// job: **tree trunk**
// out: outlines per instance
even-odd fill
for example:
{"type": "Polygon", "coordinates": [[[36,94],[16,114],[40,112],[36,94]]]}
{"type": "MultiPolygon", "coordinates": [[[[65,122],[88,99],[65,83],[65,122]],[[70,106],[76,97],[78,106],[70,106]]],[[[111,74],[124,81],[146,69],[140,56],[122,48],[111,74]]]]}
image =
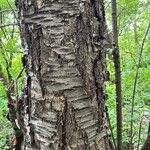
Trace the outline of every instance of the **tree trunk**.
{"type": "Polygon", "coordinates": [[[105,106],[105,99],[106,99],[104,82],[106,79],[105,52],[109,44],[105,21],[104,6],[102,0],[35,0],[20,0],[16,3],[19,10],[19,15],[21,31],[22,43],[25,49],[25,56],[23,62],[26,72],[26,77],[24,81],[23,94],[18,103],[18,121],[23,133],[24,137],[21,145],[23,150],[107,150],[112,150],[113,147],[109,138],[105,106]]]}
{"type": "Polygon", "coordinates": [[[144,144],[143,145],[143,146],[141,150],[150,150],[150,134],[149,134],[144,144]]]}

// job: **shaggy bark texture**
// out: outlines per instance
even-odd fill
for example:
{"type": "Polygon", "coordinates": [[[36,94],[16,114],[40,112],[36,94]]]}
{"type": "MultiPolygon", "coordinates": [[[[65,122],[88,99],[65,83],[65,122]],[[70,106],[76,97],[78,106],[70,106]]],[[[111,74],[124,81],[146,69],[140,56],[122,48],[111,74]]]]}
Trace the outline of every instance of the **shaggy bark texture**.
{"type": "Polygon", "coordinates": [[[105,22],[104,6],[102,0],[20,0],[16,3],[19,10],[20,25],[21,29],[22,43],[25,49],[24,63],[26,71],[26,77],[24,81],[23,93],[18,111],[18,121],[22,130],[24,137],[21,145],[23,150],[98,150],[109,150],[113,149],[107,130],[107,122],[105,110],[105,99],[106,99],[104,82],[106,78],[105,54],[110,42],[108,37],[105,22]]]}

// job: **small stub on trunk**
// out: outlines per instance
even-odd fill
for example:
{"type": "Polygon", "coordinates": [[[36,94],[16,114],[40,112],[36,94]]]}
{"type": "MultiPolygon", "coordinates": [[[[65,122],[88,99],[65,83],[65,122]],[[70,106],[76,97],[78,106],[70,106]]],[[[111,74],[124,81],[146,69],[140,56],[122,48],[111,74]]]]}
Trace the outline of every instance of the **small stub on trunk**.
{"type": "Polygon", "coordinates": [[[63,111],[64,109],[65,104],[66,100],[66,98],[63,91],[54,91],[52,99],[52,106],[55,110],[59,111],[63,111]]]}

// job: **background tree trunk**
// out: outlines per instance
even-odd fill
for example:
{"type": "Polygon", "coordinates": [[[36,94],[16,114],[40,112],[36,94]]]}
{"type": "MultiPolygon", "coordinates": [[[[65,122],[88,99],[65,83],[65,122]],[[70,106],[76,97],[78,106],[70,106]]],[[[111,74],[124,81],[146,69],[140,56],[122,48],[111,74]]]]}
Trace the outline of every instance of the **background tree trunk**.
{"type": "Polygon", "coordinates": [[[149,134],[144,144],[143,145],[143,146],[141,150],[150,150],[150,134],[149,134]]]}
{"type": "Polygon", "coordinates": [[[105,109],[105,99],[106,99],[104,82],[106,78],[105,55],[106,49],[109,44],[108,34],[106,30],[104,8],[103,2],[100,0],[48,0],[18,0],[17,5],[19,12],[22,42],[26,52],[23,62],[26,69],[26,77],[24,81],[23,94],[21,99],[18,103],[18,121],[23,132],[24,138],[22,142],[22,150],[28,150],[32,149],[41,150],[109,150],[113,149],[107,130],[107,121],[105,109]]]}

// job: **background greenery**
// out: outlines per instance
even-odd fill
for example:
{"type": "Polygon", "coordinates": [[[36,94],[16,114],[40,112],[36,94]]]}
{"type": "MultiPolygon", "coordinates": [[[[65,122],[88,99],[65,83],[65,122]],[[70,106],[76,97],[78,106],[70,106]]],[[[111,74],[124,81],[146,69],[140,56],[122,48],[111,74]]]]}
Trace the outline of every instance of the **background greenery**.
{"type": "MultiPolygon", "coordinates": [[[[22,52],[20,44],[20,39],[18,27],[16,24],[17,23],[16,18],[14,14],[14,12],[16,13],[15,3],[14,0],[0,0],[0,149],[7,149],[6,143],[7,143],[9,137],[13,132],[11,126],[11,124],[6,117],[8,112],[7,103],[7,93],[6,95],[7,90],[12,82],[13,80],[14,82],[16,78],[22,67],[21,59],[22,55],[22,52]]],[[[19,85],[19,89],[21,89],[22,78],[21,80],[20,78],[18,85],[19,85]]],[[[13,97],[15,102],[15,92],[11,92],[14,93],[12,96],[13,97]]]]}
{"type": "MultiPolygon", "coordinates": [[[[131,106],[133,94],[134,83],[135,77],[137,70],[137,66],[139,58],[143,39],[149,23],[150,13],[150,0],[118,0],[118,16],[119,38],[119,46],[121,53],[122,82],[123,104],[123,142],[124,146],[128,145],[130,138],[130,133],[131,129],[130,125],[131,121],[131,106]]],[[[6,149],[6,141],[8,137],[12,132],[11,126],[10,122],[6,119],[7,111],[8,111],[7,104],[7,97],[6,92],[12,81],[14,81],[19,73],[22,67],[21,59],[22,55],[22,50],[20,44],[20,39],[18,27],[16,25],[17,22],[16,17],[15,4],[14,0],[0,0],[0,11],[6,10],[0,13],[0,149],[6,149]]],[[[141,146],[145,139],[146,139],[148,126],[150,117],[150,61],[149,57],[150,47],[150,35],[149,33],[144,44],[144,47],[142,55],[142,61],[139,68],[139,72],[137,85],[135,97],[134,116],[133,121],[133,144],[136,149],[139,140],[141,146]],[[139,130],[140,131],[140,138],[139,137],[139,130]],[[141,126],[141,132],[140,129],[140,124],[141,126]]],[[[108,99],[106,104],[108,108],[108,111],[114,137],[116,140],[116,134],[115,97],[114,74],[114,70],[111,52],[109,48],[107,58],[107,68],[110,73],[110,81],[106,82],[107,88],[108,99]]],[[[111,5],[110,0],[105,0],[105,6],[108,29],[111,34],[111,5]]],[[[19,89],[21,91],[22,78],[18,81],[19,89]]],[[[15,92],[14,94],[14,102],[15,100],[15,92]]]]}
{"type": "MultiPolygon", "coordinates": [[[[118,0],[118,16],[119,38],[119,45],[121,56],[122,81],[123,106],[123,142],[124,146],[127,146],[131,137],[130,133],[131,129],[130,125],[131,123],[131,108],[133,93],[135,78],[137,71],[139,58],[144,36],[149,25],[150,17],[150,0],[118,0]]],[[[145,41],[142,56],[142,60],[139,69],[139,74],[138,74],[136,90],[135,95],[134,112],[133,121],[133,140],[134,148],[137,148],[138,142],[139,140],[141,146],[147,136],[148,129],[150,117],[150,58],[150,34],[148,34],[145,41]],[[139,130],[141,125],[141,131],[139,130]],[[140,138],[139,136],[140,133],[140,138]]],[[[107,105],[109,111],[109,115],[114,135],[116,140],[116,130],[115,101],[115,94],[114,75],[114,71],[113,62],[110,58],[108,53],[107,63],[107,67],[110,73],[110,80],[107,84],[107,92],[108,96],[107,105]]],[[[105,0],[106,18],[109,30],[111,34],[111,5],[109,0],[105,0]]],[[[111,52],[111,48],[109,51],[111,52]]]]}

